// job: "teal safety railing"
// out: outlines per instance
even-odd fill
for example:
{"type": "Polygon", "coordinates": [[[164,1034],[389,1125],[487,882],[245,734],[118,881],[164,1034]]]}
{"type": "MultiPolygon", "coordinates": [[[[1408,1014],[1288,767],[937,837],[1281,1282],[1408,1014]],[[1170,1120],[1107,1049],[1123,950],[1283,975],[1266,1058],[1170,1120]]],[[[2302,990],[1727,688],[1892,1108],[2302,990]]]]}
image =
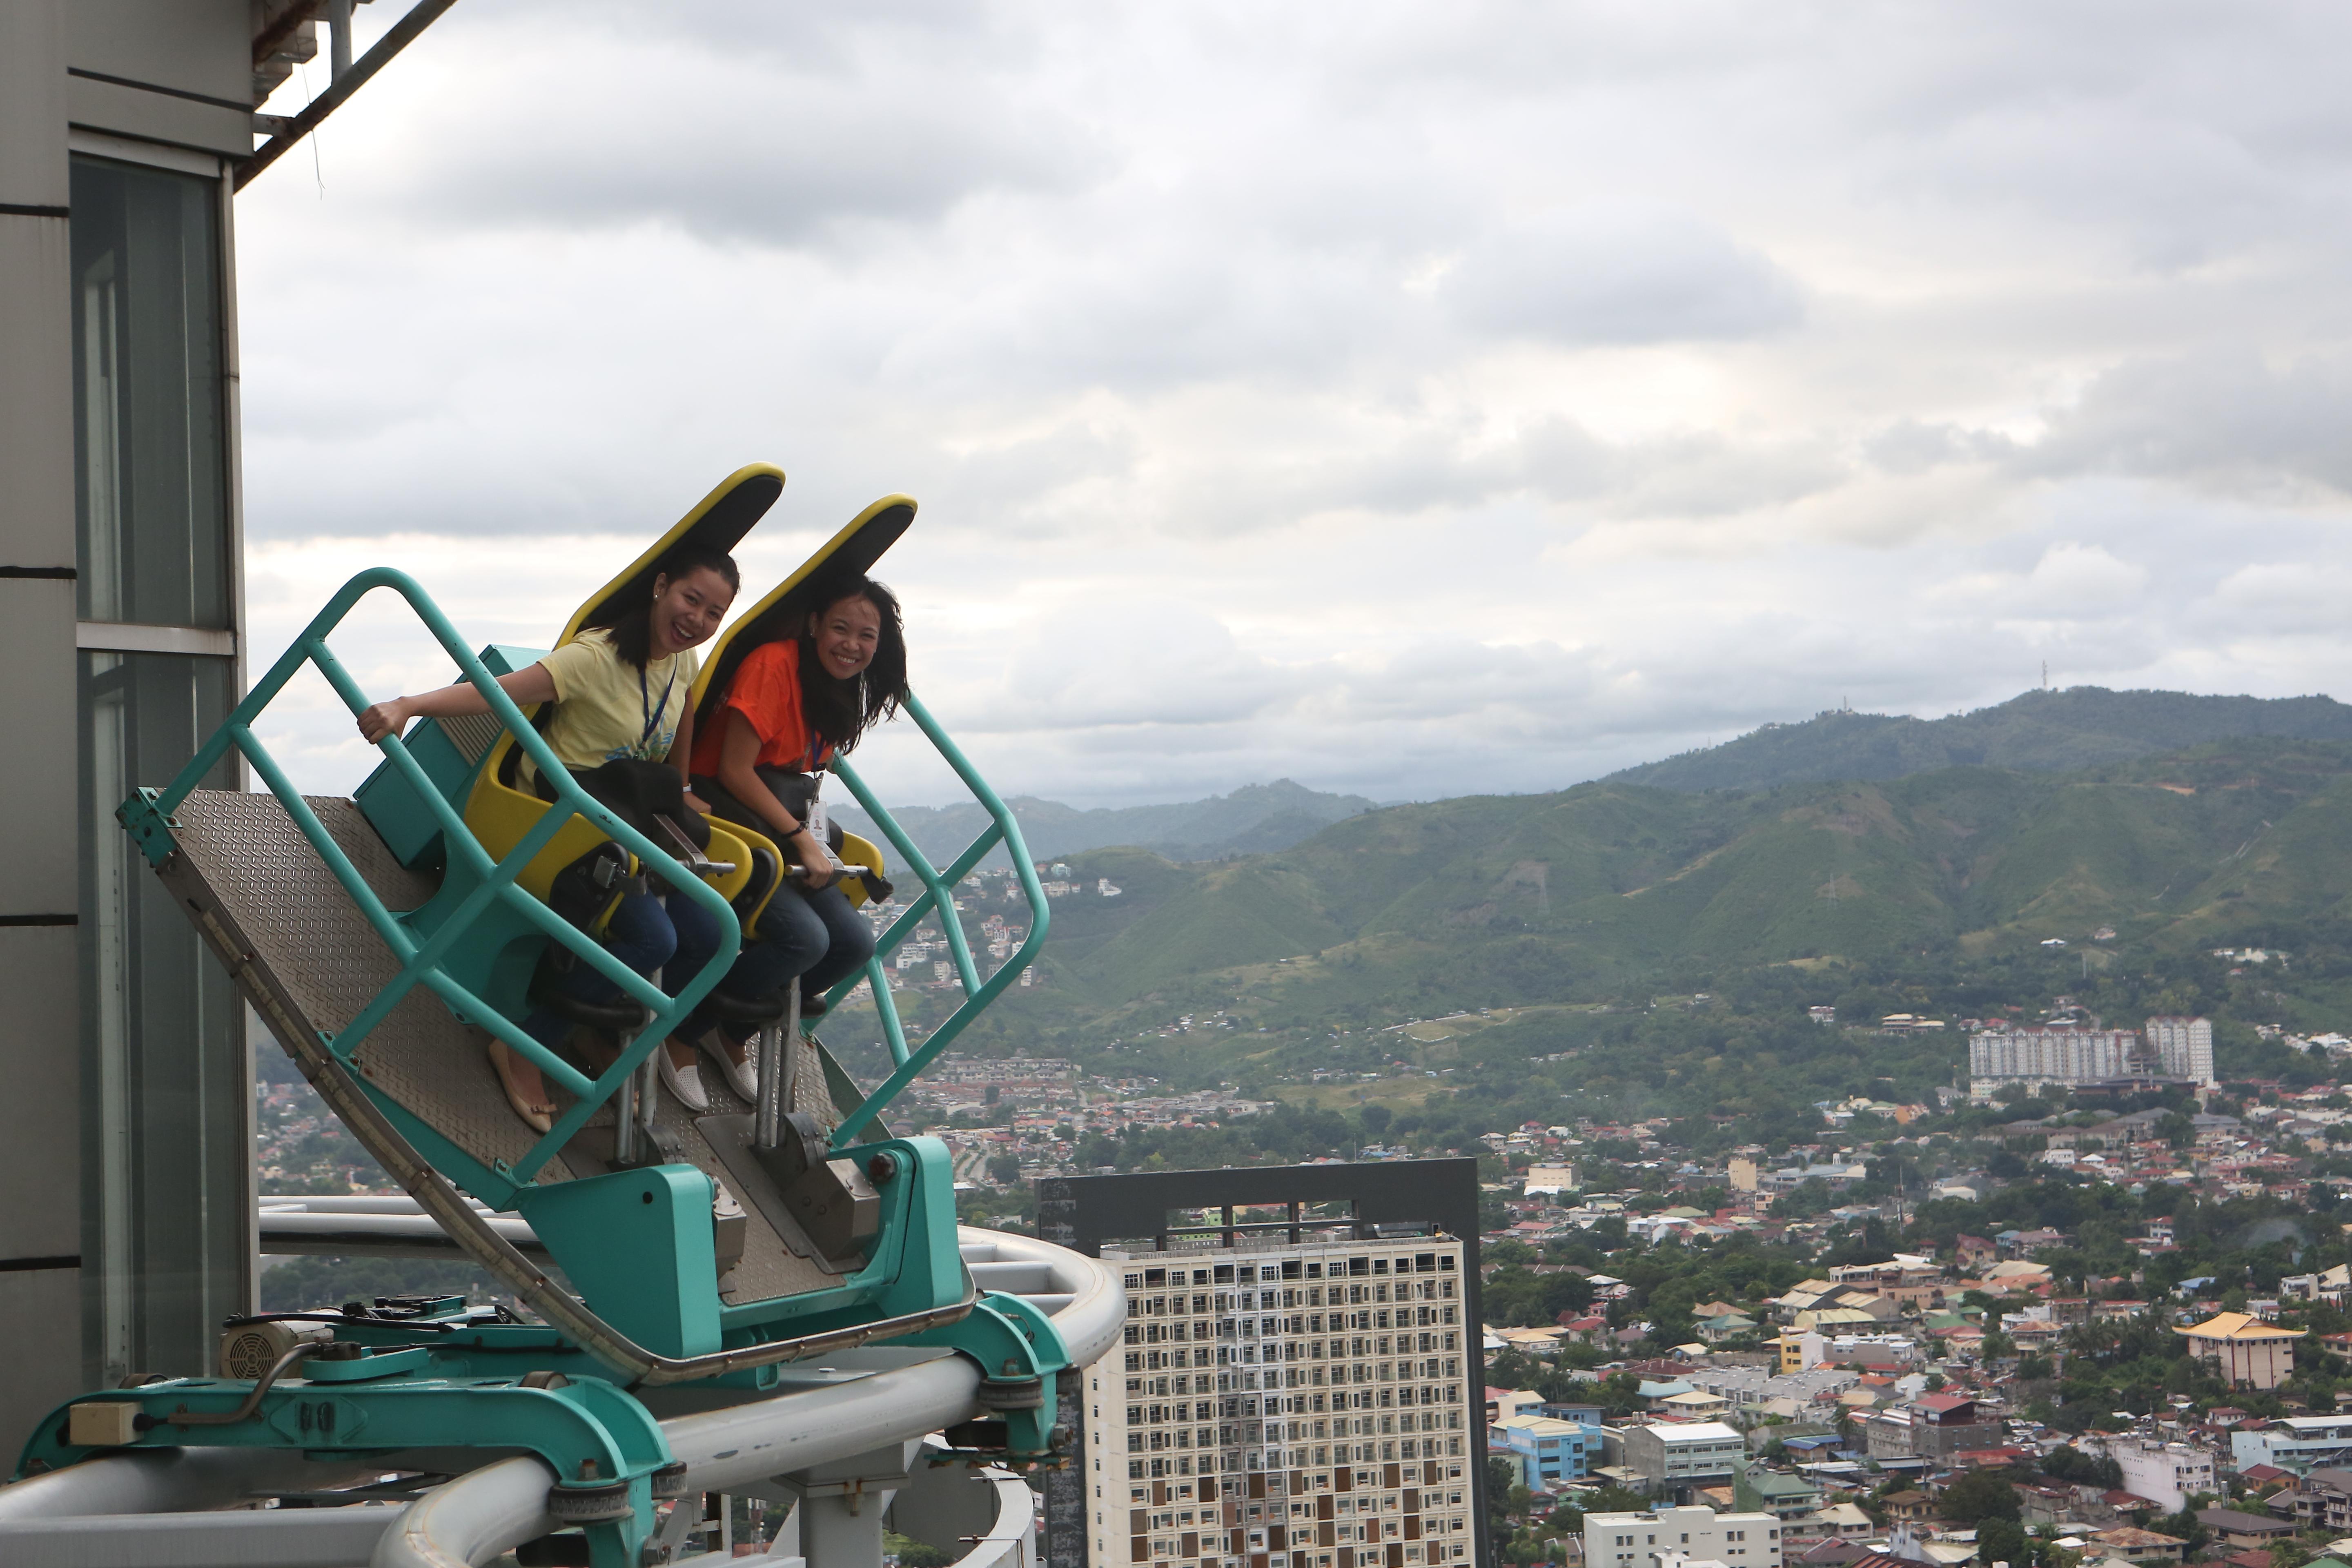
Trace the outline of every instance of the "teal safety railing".
{"type": "MultiPolygon", "coordinates": [[[[946,868],[934,868],[845,760],[836,756],[830,766],[924,885],[924,891],[888,926],[865,972],[895,1067],[891,1074],[845,1118],[832,1136],[835,1148],[845,1146],[1034,961],[1048,931],[1049,907],[1014,816],[919,702],[910,694],[902,702],[905,710],[989,814],[992,823],[946,868]],[[980,975],[957,912],[952,889],[1001,842],[1007,851],[1031,912],[1028,931],[1018,951],[984,981],[980,975]],[[885,959],[934,911],[938,916],[965,999],[918,1048],[910,1049],[887,981],[885,959]]],[[[858,975],[845,976],[827,995],[828,1005],[838,1002],[858,984],[858,975]]]]}
{"type": "Polygon", "coordinates": [[[324,1047],[347,1065],[364,1038],[419,984],[536,1065],[549,1080],[573,1095],[576,1101],[504,1176],[518,1185],[527,1184],[668,1037],[730,967],[740,946],[740,924],[727,900],[585,793],[419,584],[395,568],[374,568],[352,577],[164,790],[142,790],[117,813],[157,863],[171,852],[171,837],[149,829],[151,815],[168,829],[171,815],[233,745],[251,764],[403,967],[324,1047]],[[370,703],[328,647],[325,638],[362,597],[381,587],[403,597],[557,793],[548,810],[504,858],[494,861],[396,735],[377,742],[390,763],[436,816],[454,872],[461,865],[480,881],[436,930],[422,939],[383,905],[251,730],[252,722],[306,663],[317,668],[356,717],[370,703]],[[660,873],[674,893],[701,902],[719,923],[721,941],[710,962],[673,998],[612,956],[593,937],[569,923],[514,883],[522,871],[573,816],[583,816],[660,873]],[[619,1058],[593,1080],[534,1039],[446,972],[441,962],[494,907],[506,910],[562,945],[656,1015],[619,1058]]]}

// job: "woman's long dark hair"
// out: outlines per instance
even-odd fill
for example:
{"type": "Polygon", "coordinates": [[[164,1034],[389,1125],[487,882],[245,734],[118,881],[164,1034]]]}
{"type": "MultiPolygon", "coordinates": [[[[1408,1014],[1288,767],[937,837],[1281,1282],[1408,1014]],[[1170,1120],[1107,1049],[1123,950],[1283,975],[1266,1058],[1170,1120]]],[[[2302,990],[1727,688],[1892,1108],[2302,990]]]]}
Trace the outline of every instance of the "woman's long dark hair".
{"type": "Polygon", "coordinates": [[[876,654],[865,671],[846,680],[833,677],[823,668],[804,615],[794,637],[804,716],[810,729],[828,746],[848,752],[872,724],[894,716],[908,693],[907,658],[900,604],[889,588],[859,574],[821,582],[813,596],[815,617],[847,599],[862,598],[875,607],[880,623],[876,654]]]}
{"type": "MultiPolygon", "coordinates": [[[[655,580],[666,577],[672,583],[698,569],[709,569],[726,582],[731,591],[740,592],[740,570],[731,556],[722,551],[685,543],[662,559],[655,569],[655,580]]],[[[616,619],[609,627],[613,649],[623,661],[641,670],[649,663],[651,593],[649,584],[645,598],[616,619]]]]}

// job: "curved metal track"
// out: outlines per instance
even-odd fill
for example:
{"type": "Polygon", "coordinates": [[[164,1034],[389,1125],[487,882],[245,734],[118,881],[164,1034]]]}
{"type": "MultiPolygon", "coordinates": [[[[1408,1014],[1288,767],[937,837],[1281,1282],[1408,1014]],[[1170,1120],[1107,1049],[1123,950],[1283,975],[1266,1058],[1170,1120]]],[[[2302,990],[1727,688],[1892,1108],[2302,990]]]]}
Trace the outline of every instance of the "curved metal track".
{"type": "MultiPolygon", "coordinates": [[[[239,1513],[246,1534],[214,1511],[270,1495],[328,1490],[380,1472],[383,1466],[310,1465],[289,1454],[248,1449],[184,1449],[99,1459],[0,1488],[0,1561],[40,1561],[43,1541],[92,1535],[100,1516],[111,1516],[103,1530],[127,1552],[114,1562],[186,1563],[192,1519],[223,1563],[349,1563],[350,1557],[303,1557],[285,1523],[295,1515],[349,1515],[349,1508],[239,1513]],[[153,1542],[152,1559],[136,1554],[142,1539],[153,1542]],[[143,1515],[144,1531],[124,1515],[143,1515]]],[[[870,1372],[785,1393],[672,1417],[661,1425],[692,1491],[737,1490],[923,1436],[982,1415],[979,1369],[950,1354],[870,1372]]],[[[505,1458],[461,1475],[385,1521],[372,1561],[381,1568],[446,1568],[478,1564],[558,1527],[544,1507],[553,1474],[536,1458],[505,1458]]],[[[1117,1273],[1097,1260],[1034,1238],[961,1226],[960,1244],[976,1286],[1025,1297],[1051,1318],[1077,1368],[1090,1365],[1118,1342],[1127,1308],[1117,1273]]],[[[374,1220],[383,1247],[418,1246],[398,1200],[371,1200],[383,1208],[333,1216],[346,1236],[362,1236],[374,1220]]]]}

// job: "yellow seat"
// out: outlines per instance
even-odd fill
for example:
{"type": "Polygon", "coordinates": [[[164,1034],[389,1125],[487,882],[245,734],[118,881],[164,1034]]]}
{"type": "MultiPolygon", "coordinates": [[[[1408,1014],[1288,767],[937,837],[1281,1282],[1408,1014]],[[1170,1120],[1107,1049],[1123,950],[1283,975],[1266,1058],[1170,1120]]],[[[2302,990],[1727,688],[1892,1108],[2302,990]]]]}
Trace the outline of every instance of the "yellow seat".
{"type": "MultiPolygon", "coordinates": [[[[852,867],[869,872],[877,879],[887,877],[884,858],[877,846],[861,837],[845,832],[841,858],[852,867]]],[[[842,884],[852,908],[861,908],[870,901],[867,887],[862,878],[852,876],[842,884]]]]}
{"type": "MultiPolygon", "coordinates": [[[[534,794],[525,794],[500,781],[499,770],[515,743],[510,736],[500,736],[466,805],[464,815],[467,827],[493,858],[501,860],[535,827],[551,805],[534,794]]],[[[586,818],[575,816],[564,825],[517,878],[517,885],[543,902],[549,902],[556,875],[610,841],[609,835],[586,818]]],[[[585,928],[601,940],[625,890],[615,885],[585,928]]],[[[625,875],[635,876],[639,868],[636,858],[624,851],[625,875]]]]}
{"type": "MultiPolygon", "coordinates": [[[[785,483],[782,469],[756,463],[732,473],[571,616],[555,646],[570,643],[585,626],[609,625],[622,605],[641,602],[666,556],[687,543],[730,552],[772,505],[785,483]]],[[[492,857],[501,858],[534,827],[550,804],[519,784],[515,738],[502,732],[486,758],[464,807],[466,825],[492,857]]],[[[610,841],[608,835],[583,817],[568,820],[518,879],[518,886],[546,902],[561,872],[610,841]]],[[[708,858],[734,864],[734,871],[708,879],[731,900],[753,877],[752,856],[740,840],[721,841],[715,833],[708,858]]],[[[623,892],[615,887],[585,927],[602,938],[623,892]]],[[[635,876],[644,869],[633,856],[625,856],[625,875],[635,876]]],[[[536,705],[525,709],[527,717],[537,713],[536,705]]]]}
{"type": "MultiPolygon", "coordinates": [[[[866,507],[787,577],[719,633],[700,667],[692,692],[698,724],[719,723],[719,700],[743,657],[755,647],[786,634],[811,606],[805,602],[805,589],[826,571],[866,572],[910,525],[918,507],[912,498],[893,493],[866,507]]],[[[865,838],[845,833],[840,857],[854,868],[880,879],[887,875],[881,849],[865,838]]],[[[867,904],[872,895],[861,877],[852,876],[840,884],[854,909],[867,904]]],[[[779,868],[786,861],[772,842],[751,830],[730,823],[728,830],[756,841],[772,854],[779,868]]],[[[745,922],[746,942],[753,939],[754,927],[745,922]]]]}
{"type": "Polygon", "coordinates": [[[722,858],[719,851],[722,838],[734,849],[741,872],[740,879],[731,879],[725,890],[738,919],[743,944],[747,946],[762,935],[761,919],[782,883],[785,859],[777,847],[768,837],[740,825],[711,817],[712,848],[707,853],[713,861],[722,858]]]}
{"type": "MultiPolygon", "coordinates": [[[[736,910],[746,945],[764,935],[760,921],[781,885],[787,858],[772,839],[739,823],[712,818],[713,845],[707,853],[713,861],[730,858],[719,853],[721,837],[742,847],[741,860],[749,868],[748,879],[740,885],[732,879],[720,886],[736,910]]],[[[878,878],[886,875],[884,857],[877,846],[861,837],[845,832],[841,857],[854,870],[868,872],[878,878]]],[[[868,890],[861,877],[852,875],[840,884],[854,909],[870,902],[868,890]]]]}
{"type": "MultiPolygon", "coordinates": [[[[615,607],[646,590],[661,559],[688,540],[730,550],[771,505],[784,483],[780,469],[752,464],[730,477],[572,616],[556,646],[571,642],[586,626],[605,624],[615,607]]],[[[477,776],[463,812],[467,826],[492,858],[503,858],[538,823],[550,804],[520,785],[515,737],[501,733],[477,776]]],[[[761,937],[760,920],[781,884],[786,858],[773,840],[751,828],[712,818],[708,860],[731,868],[705,879],[734,906],[745,944],[761,937]]],[[[904,530],[915,509],[906,497],[889,497],[866,509],[752,612],[724,632],[699,673],[693,698],[701,700],[730,639],[827,560],[867,564],[904,530]]],[[[517,879],[519,887],[547,902],[562,872],[612,840],[587,818],[575,816],[562,826],[517,879]]],[[[844,859],[881,877],[884,864],[879,848],[862,837],[845,834],[844,859]]],[[[602,939],[623,894],[616,886],[585,927],[602,939]]],[[[863,879],[852,877],[842,885],[854,908],[869,900],[863,879]]],[[[616,845],[628,876],[640,875],[646,868],[616,845]]]]}

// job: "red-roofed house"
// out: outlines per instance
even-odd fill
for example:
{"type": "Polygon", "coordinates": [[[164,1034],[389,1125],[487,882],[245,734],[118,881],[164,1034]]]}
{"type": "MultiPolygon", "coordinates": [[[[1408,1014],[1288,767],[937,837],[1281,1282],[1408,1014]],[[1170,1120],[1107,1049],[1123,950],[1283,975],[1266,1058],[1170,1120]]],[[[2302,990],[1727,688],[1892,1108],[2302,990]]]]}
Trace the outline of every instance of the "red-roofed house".
{"type": "Polygon", "coordinates": [[[1997,1468],[2006,1467],[2027,1454],[2029,1450],[2014,1446],[2000,1446],[1983,1448],[1956,1450],[1948,1457],[1955,1468],[1997,1468]]]}
{"type": "Polygon", "coordinates": [[[2182,1539],[2135,1527],[2120,1527],[2097,1532],[2089,1539],[2106,1549],[2108,1555],[2135,1563],[2158,1562],[2176,1563],[2181,1562],[2187,1543],[2182,1539]]]}
{"type": "Polygon", "coordinates": [[[1597,1314],[1580,1314],[1572,1310],[1565,1310],[1558,1315],[1557,1323],[1563,1331],[1564,1341],[1593,1344],[1608,1332],[1607,1318],[1597,1314]]]}

